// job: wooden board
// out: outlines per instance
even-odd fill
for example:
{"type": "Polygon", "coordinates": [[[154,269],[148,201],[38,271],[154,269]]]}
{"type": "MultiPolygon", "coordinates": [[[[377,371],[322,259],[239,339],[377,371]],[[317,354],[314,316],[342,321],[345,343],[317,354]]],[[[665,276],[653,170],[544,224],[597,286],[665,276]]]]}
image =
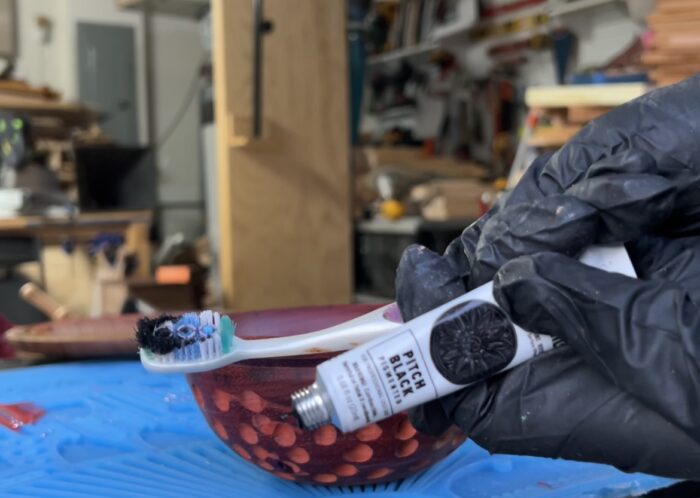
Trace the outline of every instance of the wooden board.
{"type": "Polygon", "coordinates": [[[29,86],[26,82],[17,80],[0,80],[0,93],[15,96],[22,96],[38,98],[42,98],[48,100],[55,100],[61,96],[47,87],[40,88],[29,86]]]}
{"type": "Polygon", "coordinates": [[[247,135],[246,123],[251,113],[252,65],[251,2],[247,0],[214,0],[213,5],[214,61],[216,100],[220,258],[220,275],[226,305],[237,310],[350,302],[352,293],[347,60],[347,40],[344,2],[313,0],[294,2],[287,0],[269,0],[264,3],[265,15],[274,25],[273,32],[265,36],[263,62],[263,107],[264,137],[255,143],[231,139],[247,135]]]}
{"type": "Polygon", "coordinates": [[[675,14],[680,13],[684,13],[690,11],[696,11],[700,10],[697,0],[661,0],[663,1],[656,0],[656,8],[659,13],[671,13],[675,14]]]}
{"type": "Polygon", "coordinates": [[[700,55],[674,52],[663,52],[656,50],[652,50],[642,54],[642,62],[647,65],[653,66],[658,65],[683,65],[687,64],[700,66],[700,55]]]}
{"type": "MultiPolygon", "coordinates": [[[[199,19],[206,11],[209,3],[208,0],[172,0],[152,2],[152,7],[155,13],[199,19]]],[[[117,0],[118,6],[122,9],[136,10],[140,11],[144,8],[145,0],[117,0]]]]}
{"type": "Polygon", "coordinates": [[[681,74],[692,75],[700,70],[700,66],[692,65],[672,65],[658,66],[655,70],[650,72],[656,72],[670,75],[674,74],[678,75],[681,74]]]}
{"type": "Polygon", "coordinates": [[[676,76],[661,76],[663,77],[658,77],[655,81],[658,87],[662,87],[671,85],[676,84],[686,79],[687,76],[680,77],[676,76]]]}
{"type": "Polygon", "coordinates": [[[567,117],[567,123],[572,124],[585,125],[590,121],[595,119],[608,112],[611,108],[607,107],[593,106],[589,107],[585,106],[573,106],[568,108],[567,117]]]}
{"type": "Polygon", "coordinates": [[[663,80],[669,82],[667,81],[679,82],[693,76],[694,72],[690,71],[682,71],[678,72],[674,71],[658,70],[653,70],[649,72],[649,76],[652,81],[659,81],[663,80]]]}
{"type": "Polygon", "coordinates": [[[95,117],[96,113],[94,110],[84,106],[29,96],[0,92],[0,108],[5,109],[21,110],[30,112],[50,114],[60,114],[69,116],[86,117],[95,117]]]}
{"type": "Polygon", "coordinates": [[[485,192],[493,193],[488,185],[478,181],[467,179],[452,179],[450,180],[439,180],[416,186],[412,190],[410,195],[413,200],[421,205],[421,213],[424,219],[431,221],[470,220],[476,220],[481,214],[481,207],[480,203],[482,196],[485,192]]]}
{"type": "Polygon", "coordinates": [[[579,126],[554,126],[550,127],[540,127],[535,129],[528,143],[528,145],[532,147],[549,148],[557,148],[563,145],[571,139],[574,135],[580,131],[581,127],[579,126]]]}
{"type": "Polygon", "coordinates": [[[681,30],[670,32],[663,32],[655,33],[653,40],[653,46],[664,50],[675,51],[681,50],[691,52],[695,54],[700,46],[700,33],[696,28],[691,31],[685,31],[681,30]]]}
{"type": "Polygon", "coordinates": [[[680,31],[687,31],[692,32],[693,30],[697,30],[699,22],[698,19],[691,16],[688,19],[683,16],[679,16],[675,18],[667,18],[662,22],[648,22],[649,27],[656,33],[680,31]],[[670,19],[674,19],[671,23],[670,19]]]}
{"type": "Polygon", "coordinates": [[[649,69],[649,78],[659,86],[665,86],[677,83],[694,75],[700,70],[700,57],[697,52],[700,47],[700,2],[693,0],[656,0],[656,10],[648,16],[647,21],[653,33],[650,44],[651,48],[642,55],[642,61],[649,69]]]}
{"type": "Polygon", "coordinates": [[[363,151],[368,164],[372,170],[386,166],[395,167],[418,173],[423,173],[437,177],[456,178],[485,178],[489,173],[485,167],[473,162],[456,160],[451,158],[439,157],[426,157],[421,149],[404,147],[367,147],[363,151]]]}
{"type": "Polygon", "coordinates": [[[649,89],[648,85],[641,83],[626,84],[584,85],[529,87],[526,92],[526,104],[531,108],[549,108],[558,107],[567,108],[573,106],[607,106],[611,107],[623,104],[646,93],[649,89]]]}
{"type": "Polygon", "coordinates": [[[69,139],[70,131],[74,128],[87,128],[98,123],[99,113],[95,110],[85,106],[16,93],[11,91],[0,91],[0,110],[17,112],[29,117],[39,138],[53,137],[65,140],[69,139]]]}
{"type": "Polygon", "coordinates": [[[655,28],[663,26],[664,27],[671,26],[679,22],[688,22],[700,20],[700,9],[698,10],[683,12],[681,16],[674,14],[670,14],[655,12],[647,16],[647,22],[649,26],[655,28]]]}
{"type": "Polygon", "coordinates": [[[65,358],[85,358],[115,356],[127,356],[137,359],[137,345],[135,341],[135,326],[138,319],[137,315],[124,315],[93,319],[70,319],[10,329],[6,334],[7,341],[15,351],[25,353],[39,353],[50,357],[65,358]]]}

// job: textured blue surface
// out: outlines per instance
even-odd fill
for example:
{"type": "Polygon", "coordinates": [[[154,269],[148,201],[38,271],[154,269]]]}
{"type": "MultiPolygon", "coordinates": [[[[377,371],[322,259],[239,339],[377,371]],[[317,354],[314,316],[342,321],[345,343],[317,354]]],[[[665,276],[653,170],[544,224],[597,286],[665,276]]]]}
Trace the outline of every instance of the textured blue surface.
{"type": "Polygon", "coordinates": [[[159,376],[146,374],[138,362],[105,362],[46,366],[0,373],[0,403],[31,401],[47,409],[47,414],[37,425],[25,427],[19,434],[0,427],[0,497],[34,498],[73,497],[214,497],[258,498],[272,496],[306,497],[348,494],[368,494],[377,497],[420,497],[477,498],[482,497],[559,498],[576,496],[614,498],[640,494],[646,491],[668,485],[672,481],[641,475],[626,475],[604,466],[523,457],[491,456],[472,443],[466,443],[444,462],[415,477],[399,483],[353,488],[303,486],[277,479],[245,462],[219,442],[204,421],[182,376],[159,376]]]}

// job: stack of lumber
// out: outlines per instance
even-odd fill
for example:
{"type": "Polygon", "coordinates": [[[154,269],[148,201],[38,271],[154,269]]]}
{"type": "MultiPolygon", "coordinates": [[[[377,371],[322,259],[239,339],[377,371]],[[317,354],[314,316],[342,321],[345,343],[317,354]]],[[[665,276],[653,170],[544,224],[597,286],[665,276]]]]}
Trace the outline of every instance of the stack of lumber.
{"type": "Polygon", "coordinates": [[[0,93],[6,95],[10,95],[26,97],[37,97],[52,100],[56,100],[60,98],[60,94],[47,87],[32,87],[25,82],[20,80],[0,80],[0,93]]]}
{"type": "Polygon", "coordinates": [[[65,140],[70,138],[72,131],[76,128],[84,129],[89,128],[98,122],[99,116],[98,111],[82,105],[70,103],[60,100],[60,95],[47,87],[33,87],[22,81],[14,80],[0,80],[0,111],[12,112],[30,119],[36,139],[58,139],[65,140]]]}
{"type": "Polygon", "coordinates": [[[486,192],[493,197],[495,193],[490,186],[474,179],[441,179],[418,185],[413,188],[410,195],[411,200],[419,205],[422,217],[429,221],[443,222],[453,220],[475,220],[483,214],[483,197],[486,192]]]}
{"type": "Polygon", "coordinates": [[[529,147],[545,149],[557,149],[567,142],[589,122],[616,107],[642,95],[648,91],[648,86],[640,83],[625,84],[617,83],[615,84],[573,85],[534,87],[527,88],[525,98],[528,108],[539,116],[538,124],[528,138],[527,143],[529,147]]]}
{"type": "Polygon", "coordinates": [[[652,33],[650,48],[642,57],[642,61],[650,68],[649,76],[659,86],[665,86],[679,82],[695,74],[700,71],[700,0],[656,0],[655,9],[648,17],[647,21],[652,33]]]}
{"type": "Polygon", "coordinates": [[[404,170],[408,172],[421,173],[441,178],[469,178],[482,179],[488,176],[488,170],[481,165],[471,161],[461,160],[449,157],[427,156],[422,149],[413,147],[366,147],[364,153],[366,162],[370,170],[375,170],[382,167],[391,167],[404,170]]]}

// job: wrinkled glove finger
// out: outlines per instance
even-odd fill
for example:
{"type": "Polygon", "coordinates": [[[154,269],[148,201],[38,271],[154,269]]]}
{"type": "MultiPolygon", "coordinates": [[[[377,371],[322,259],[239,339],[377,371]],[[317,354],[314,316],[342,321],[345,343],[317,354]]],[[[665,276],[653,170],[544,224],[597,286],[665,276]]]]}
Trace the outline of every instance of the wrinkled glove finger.
{"type": "Polygon", "coordinates": [[[616,385],[628,392],[675,424],[696,440],[700,441],[700,321],[700,311],[680,285],[662,280],[639,280],[589,267],[577,261],[555,253],[543,253],[537,255],[519,258],[505,265],[494,280],[494,296],[517,324],[528,330],[561,337],[569,344],[595,369],[616,385]]]}
{"type": "Polygon", "coordinates": [[[676,209],[666,228],[666,233],[676,236],[683,235],[689,236],[694,235],[700,235],[700,197],[698,193],[700,190],[700,175],[696,172],[689,172],[685,177],[675,180],[678,186],[676,209]]]}
{"type": "Polygon", "coordinates": [[[541,186],[539,180],[543,170],[547,165],[553,154],[547,153],[536,157],[528,167],[513,190],[501,197],[498,203],[499,210],[512,205],[527,203],[531,203],[549,195],[561,193],[562,190],[558,188],[549,190],[541,186]]]}
{"type": "MultiPolygon", "coordinates": [[[[409,418],[413,426],[419,431],[425,434],[437,437],[445,433],[450,427],[454,426],[454,422],[446,411],[442,399],[437,399],[414,408],[408,411],[409,418]]],[[[461,392],[456,396],[462,396],[461,392]]],[[[451,397],[456,395],[447,395],[451,397]]]]}
{"type": "Polygon", "coordinates": [[[407,321],[465,293],[466,289],[464,282],[460,274],[455,272],[448,259],[420,245],[411,245],[404,251],[397,270],[396,279],[396,300],[404,321],[407,321]]]}
{"type": "Polygon", "coordinates": [[[444,410],[471,439],[492,453],[528,455],[608,464],[626,472],[640,472],[685,479],[700,479],[700,445],[680,429],[605,379],[569,348],[564,347],[541,356],[465,392],[461,398],[449,397],[444,400],[444,410]]]}
{"type": "Polygon", "coordinates": [[[489,281],[500,267],[508,261],[517,257],[544,251],[552,251],[574,257],[589,245],[595,243],[625,242],[637,238],[643,233],[654,230],[669,217],[674,207],[675,193],[674,185],[662,177],[637,174],[620,174],[584,179],[561,195],[552,195],[528,205],[514,205],[504,208],[485,223],[475,252],[476,260],[470,274],[469,286],[474,287],[489,281]]]}
{"type": "Polygon", "coordinates": [[[636,239],[643,234],[653,231],[669,218],[675,206],[676,188],[674,184],[659,176],[640,174],[621,174],[610,176],[598,176],[584,180],[567,189],[565,193],[591,205],[599,212],[600,220],[596,241],[600,243],[623,242],[636,239]]]}
{"type": "Polygon", "coordinates": [[[442,256],[420,245],[410,245],[403,253],[397,269],[395,284],[397,304],[405,321],[410,320],[435,308],[463,294],[468,290],[466,284],[474,258],[473,253],[481,233],[481,228],[490,215],[486,215],[464,230],[460,237],[451,242],[442,256]]]}
{"type": "Polygon", "coordinates": [[[474,288],[491,280],[498,269],[509,260],[522,255],[551,250],[574,256],[595,240],[598,223],[598,213],[594,207],[571,196],[553,195],[528,204],[517,204],[506,207],[485,223],[475,251],[476,260],[470,274],[469,287],[474,288]]]}
{"type": "Polygon", "coordinates": [[[629,254],[633,261],[638,277],[645,280],[654,279],[672,281],[679,285],[686,290],[695,304],[700,304],[700,236],[670,239],[662,236],[644,236],[626,245],[629,254]]]}
{"type": "Polygon", "coordinates": [[[700,122],[698,118],[700,114],[700,76],[696,76],[678,84],[658,89],[614,109],[590,123],[551,157],[539,176],[538,183],[541,189],[548,191],[562,192],[585,177],[591,166],[612,156],[631,151],[647,156],[643,163],[646,167],[646,173],[673,178],[691,173],[695,178],[700,177],[700,122]]]}

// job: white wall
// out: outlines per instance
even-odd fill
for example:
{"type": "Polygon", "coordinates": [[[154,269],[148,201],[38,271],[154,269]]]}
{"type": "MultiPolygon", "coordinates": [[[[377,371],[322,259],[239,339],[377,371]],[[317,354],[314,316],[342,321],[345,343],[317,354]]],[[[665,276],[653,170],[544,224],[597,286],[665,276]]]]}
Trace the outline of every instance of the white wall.
{"type": "MultiPolygon", "coordinates": [[[[171,124],[190,90],[193,78],[198,72],[204,52],[201,46],[198,24],[190,20],[161,16],[154,18],[154,40],[156,57],[154,63],[157,93],[156,110],[160,138],[165,132],[165,128],[171,124]]],[[[199,199],[201,168],[197,167],[200,161],[198,145],[192,140],[199,137],[199,120],[198,95],[190,104],[182,121],[160,152],[159,160],[161,167],[161,195],[163,200],[195,201],[199,199]]]]}
{"type": "MultiPolygon", "coordinates": [[[[16,75],[35,85],[47,85],[61,92],[66,100],[76,100],[78,95],[77,62],[77,22],[87,22],[129,26],[134,29],[135,37],[138,119],[140,141],[145,144],[147,140],[147,103],[143,24],[141,13],[117,9],[116,0],[19,0],[18,15],[20,50],[16,75]],[[38,43],[35,19],[39,14],[53,20],[53,37],[47,45],[38,43]]],[[[156,14],[153,24],[155,95],[157,135],[161,137],[181,106],[203,54],[199,24],[194,20],[156,14]]],[[[198,100],[195,96],[179,126],[159,152],[159,195],[162,202],[196,202],[201,200],[201,175],[200,140],[198,100]]],[[[203,229],[202,213],[190,208],[169,211],[165,215],[166,234],[181,230],[192,236],[203,229]]]]}
{"type": "Polygon", "coordinates": [[[65,94],[69,89],[68,73],[70,69],[67,65],[72,63],[65,49],[67,41],[69,26],[66,21],[68,0],[25,0],[17,2],[19,55],[15,71],[18,77],[28,80],[32,84],[40,86],[47,85],[65,94]],[[40,31],[35,20],[40,16],[47,17],[53,24],[51,39],[45,44],[40,43],[40,31]]]}
{"type": "MultiPolygon", "coordinates": [[[[171,203],[185,202],[196,203],[202,201],[202,186],[203,166],[200,146],[201,140],[199,109],[199,93],[191,101],[181,122],[159,151],[159,194],[163,209],[164,232],[169,233],[183,232],[188,238],[204,235],[205,223],[203,207],[171,207],[171,203]]],[[[199,24],[191,20],[157,15],[154,20],[154,41],[156,57],[154,63],[157,93],[156,109],[159,138],[165,133],[191,91],[193,78],[198,73],[204,53],[201,43],[199,24]]]]}

